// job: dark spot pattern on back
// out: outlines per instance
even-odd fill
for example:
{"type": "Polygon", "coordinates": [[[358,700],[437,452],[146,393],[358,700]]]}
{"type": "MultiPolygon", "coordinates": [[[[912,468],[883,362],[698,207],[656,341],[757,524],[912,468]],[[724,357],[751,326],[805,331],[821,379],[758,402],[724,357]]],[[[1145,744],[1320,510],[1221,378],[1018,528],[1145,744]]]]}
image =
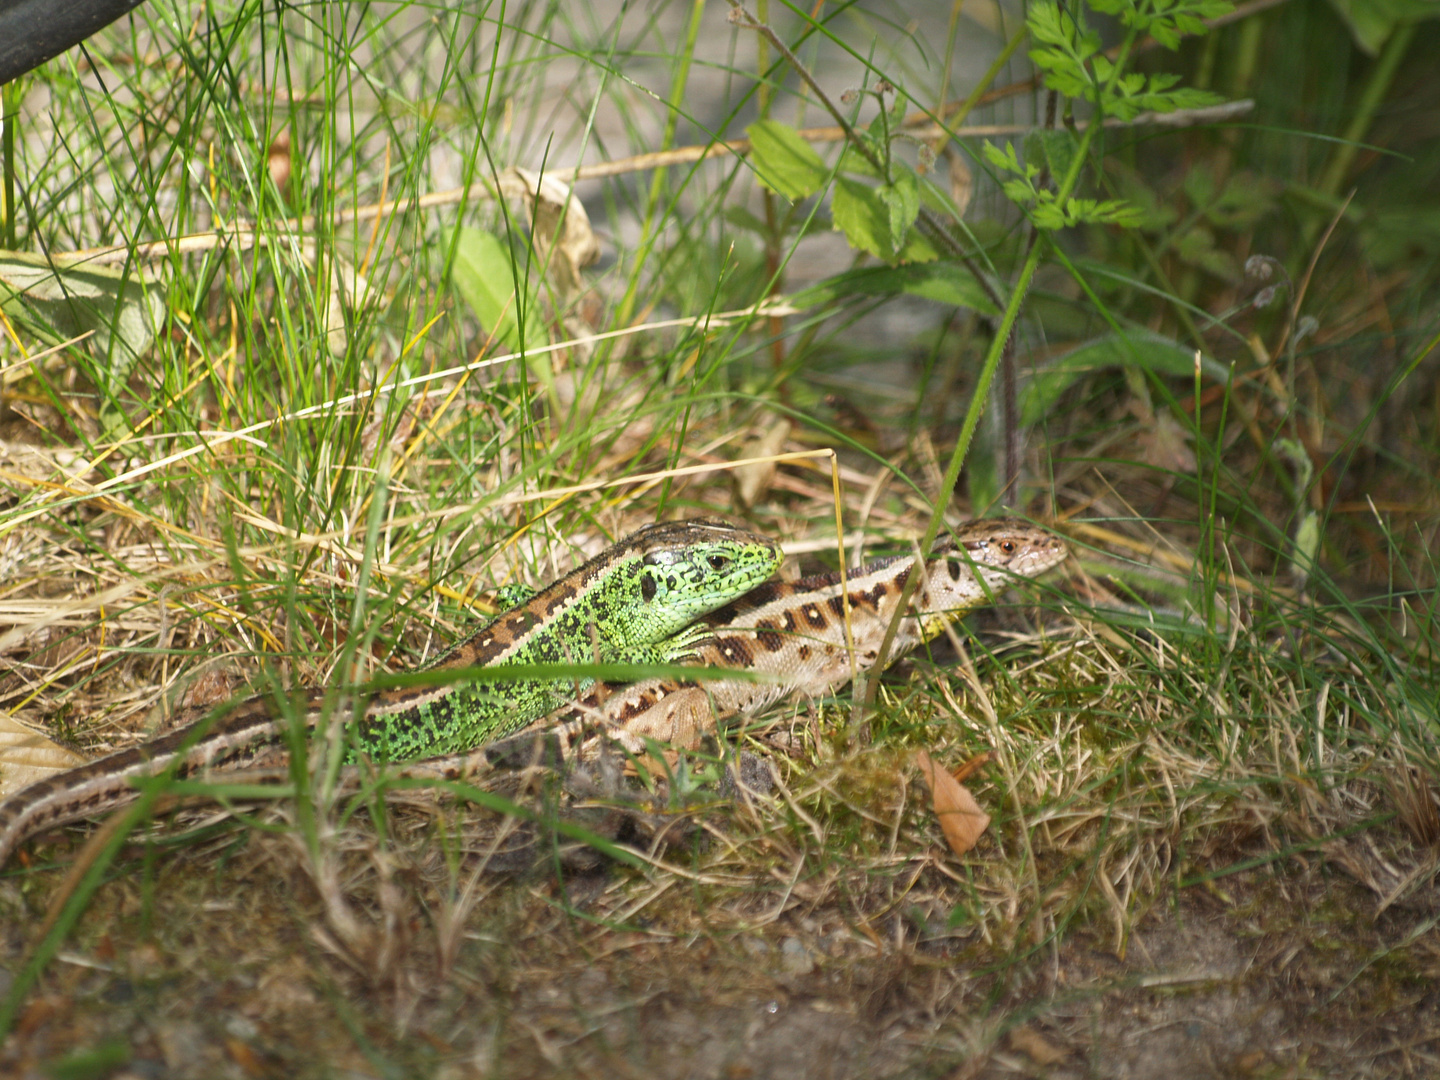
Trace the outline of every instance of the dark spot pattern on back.
{"type": "Polygon", "coordinates": [[[753,661],[753,653],[749,642],[744,638],[736,636],[726,636],[716,640],[715,647],[724,659],[727,666],[742,667],[748,667],[753,661]]]}
{"type": "Polygon", "coordinates": [[[807,644],[799,646],[798,653],[799,659],[802,661],[808,661],[812,652],[811,647],[807,644]]]}
{"type": "Polygon", "coordinates": [[[763,618],[756,623],[756,638],[761,647],[770,652],[777,652],[783,648],[784,640],[782,636],[777,630],[776,622],[763,618]]]}
{"type": "Polygon", "coordinates": [[[826,628],[829,621],[822,610],[815,604],[807,604],[801,611],[810,626],[818,630],[826,628]]]}
{"type": "Polygon", "coordinates": [[[961,567],[956,559],[947,559],[946,564],[952,582],[959,582],[961,575],[961,567]]]}
{"type": "Polygon", "coordinates": [[[622,723],[632,720],[646,712],[657,704],[658,700],[652,693],[642,693],[632,700],[626,700],[620,713],[620,719],[622,723]]]}
{"type": "MultiPolygon", "coordinates": [[[[839,595],[829,598],[828,605],[832,613],[838,617],[843,617],[845,609],[845,599],[839,595]]],[[[856,599],[852,597],[852,602],[856,599]]]]}
{"type": "Polygon", "coordinates": [[[737,603],[731,603],[711,613],[704,620],[711,625],[716,626],[726,625],[735,621],[743,611],[737,603]]]}

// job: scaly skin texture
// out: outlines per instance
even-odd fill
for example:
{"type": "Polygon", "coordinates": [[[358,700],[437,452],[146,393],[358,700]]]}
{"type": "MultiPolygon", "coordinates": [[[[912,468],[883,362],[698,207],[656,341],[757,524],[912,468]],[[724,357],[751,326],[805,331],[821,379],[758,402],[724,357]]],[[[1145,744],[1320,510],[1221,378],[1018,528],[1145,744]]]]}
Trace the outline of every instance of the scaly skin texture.
{"type": "MultiPolygon", "coordinates": [[[[855,658],[853,669],[844,626],[845,609],[839,573],[822,574],[790,583],[766,583],[705,618],[709,634],[696,646],[694,664],[747,670],[760,675],[764,682],[717,680],[697,684],[668,679],[650,679],[605,693],[598,688],[535,726],[535,731],[556,736],[567,751],[589,731],[618,741],[632,752],[643,752],[646,738],[690,747],[721,718],[757,712],[788,695],[823,696],[838,690],[856,672],[869,672],[915,559],[913,555],[878,560],[846,574],[855,658]]],[[[1052,533],[1017,519],[989,519],[959,525],[955,538],[941,542],[925,565],[925,578],[912,596],[909,615],[902,620],[888,657],[891,661],[942,632],[947,624],[980,606],[1018,579],[1035,577],[1067,557],[1066,544],[1052,533]]],[[[503,746],[488,747],[492,759],[507,755],[503,746]]],[[[513,740],[520,747],[530,731],[513,740]]]]}
{"type": "MultiPolygon", "coordinates": [[[[547,663],[658,663],[689,657],[698,632],[688,624],[765,581],[779,565],[781,551],[771,539],[710,518],[645,527],[487,624],[431,664],[432,670],[547,663]]],[[[139,796],[131,781],[172,768],[181,776],[220,766],[234,768],[263,760],[292,724],[269,696],[245,700],[220,717],[185,726],[28,787],[0,802],[0,867],[22,840],[40,830],[120,807],[139,796]]],[[[350,729],[363,753],[380,760],[401,761],[461,752],[521,728],[575,694],[574,679],[523,679],[388,690],[371,698],[350,729]]],[[[326,690],[296,695],[292,704],[308,727],[328,716],[326,690]]]]}

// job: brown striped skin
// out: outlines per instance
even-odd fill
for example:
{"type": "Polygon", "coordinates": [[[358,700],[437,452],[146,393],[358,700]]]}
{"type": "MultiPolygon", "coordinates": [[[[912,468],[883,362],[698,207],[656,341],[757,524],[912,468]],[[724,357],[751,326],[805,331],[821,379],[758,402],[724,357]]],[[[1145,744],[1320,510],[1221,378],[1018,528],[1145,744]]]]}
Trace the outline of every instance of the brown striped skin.
{"type": "MultiPolygon", "coordinates": [[[[643,752],[646,738],[688,747],[720,719],[737,714],[753,714],[791,694],[818,697],[835,692],[858,671],[869,671],[916,558],[912,555],[882,559],[847,573],[851,630],[856,654],[853,669],[844,627],[845,604],[838,573],[823,574],[790,583],[766,583],[705,618],[713,634],[699,645],[694,662],[705,666],[742,668],[760,674],[765,682],[715,680],[698,684],[662,679],[649,679],[604,694],[593,691],[533,727],[558,737],[565,748],[592,731],[616,740],[632,752],[643,752]]],[[[926,577],[909,601],[912,614],[902,620],[888,655],[892,661],[943,631],[945,626],[968,611],[981,606],[1018,579],[1034,577],[1060,563],[1069,554],[1063,541],[1052,533],[1021,520],[1001,518],[964,523],[926,561],[926,577]]]]}
{"type": "MultiPolygon", "coordinates": [[[[510,663],[556,663],[592,661],[597,650],[606,661],[649,662],[660,627],[669,635],[735,593],[720,586],[748,558],[749,581],[762,580],[779,562],[778,546],[770,539],[712,518],[645,526],[479,630],[430,665],[432,669],[452,669],[510,663]],[[586,630],[622,604],[630,617],[624,625],[586,630]],[[576,623],[569,642],[554,643],[554,628],[567,618],[576,623]],[[714,553],[713,560],[693,558],[696,552],[714,553]]],[[[245,700],[212,719],[204,718],[28,787],[0,801],[0,867],[18,845],[39,831],[115,809],[139,797],[132,779],[155,776],[171,766],[178,777],[250,765],[282,743],[288,721],[265,696],[245,700]]],[[[463,716],[464,702],[451,706],[466,690],[463,684],[402,687],[373,695],[354,723],[361,742],[389,722],[415,715],[428,720],[427,709],[463,716]]],[[[508,687],[523,687],[525,696],[499,715],[490,715],[485,734],[468,742],[458,739],[430,753],[454,752],[523,725],[558,702],[546,685],[574,685],[533,680],[469,684],[493,699],[508,687]]],[[[296,694],[292,712],[308,730],[325,716],[326,690],[296,694]]]]}

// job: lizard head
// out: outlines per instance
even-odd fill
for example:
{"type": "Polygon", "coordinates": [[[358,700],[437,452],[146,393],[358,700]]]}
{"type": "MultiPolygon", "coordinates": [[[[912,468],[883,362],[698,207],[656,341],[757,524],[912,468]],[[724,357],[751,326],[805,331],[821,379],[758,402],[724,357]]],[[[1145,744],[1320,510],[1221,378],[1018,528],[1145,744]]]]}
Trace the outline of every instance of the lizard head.
{"type": "Polygon", "coordinates": [[[1064,541],[1049,531],[1017,518],[980,519],[960,525],[946,548],[937,545],[936,555],[943,554],[950,579],[961,582],[967,573],[977,573],[990,589],[1003,589],[1016,579],[1034,577],[1063,561],[1069,555],[1064,541]]]}
{"type": "Polygon", "coordinates": [[[923,638],[927,639],[942,631],[945,625],[974,607],[983,605],[1018,579],[1033,577],[1065,560],[1069,549],[1057,535],[1019,519],[999,518],[973,521],[957,526],[953,536],[937,543],[927,564],[926,575],[914,604],[921,616],[923,638]]]}
{"type": "Polygon", "coordinates": [[[782,558],[778,543],[767,537],[711,518],[646,526],[625,540],[636,565],[628,587],[639,594],[635,617],[647,640],[656,640],[677,632],[690,623],[762,583],[776,571],[782,558]]]}

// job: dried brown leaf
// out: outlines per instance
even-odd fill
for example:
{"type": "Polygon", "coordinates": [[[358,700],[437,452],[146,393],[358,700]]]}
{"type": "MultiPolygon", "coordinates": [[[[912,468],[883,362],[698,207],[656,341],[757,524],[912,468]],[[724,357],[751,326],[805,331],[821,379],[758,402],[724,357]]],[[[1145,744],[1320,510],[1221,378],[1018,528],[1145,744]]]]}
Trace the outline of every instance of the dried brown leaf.
{"type": "Polygon", "coordinates": [[[569,297],[580,291],[584,284],[580,270],[600,259],[600,246],[580,200],[574,197],[569,186],[553,175],[544,175],[519,167],[510,167],[499,176],[499,187],[505,197],[521,199],[530,211],[532,232],[537,247],[562,297],[569,297]]]}
{"type": "Polygon", "coordinates": [[[1008,1041],[1011,1049],[1024,1054],[1038,1065],[1045,1066],[1052,1065],[1061,1061],[1068,1055],[1066,1050],[1053,1044],[1033,1028],[1027,1025],[1022,1025],[1011,1030],[1008,1036],[1008,1041]]]}
{"type": "Polygon", "coordinates": [[[84,758],[8,717],[0,714],[0,797],[4,797],[27,786],[84,763],[84,758]]]}
{"type": "Polygon", "coordinates": [[[985,751],[969,759],[951,773],[955,780],[962,784],[981,768],[992,760],[994,755],[989,751],[985,751]]]}
{"type": "Polygon", "coordinates": [[[944,769],[934,763],[925,751],[916,751],[914,760],[932,793],[932,806],[949,846],[956,855],[963,856],[970,851],[987,828],[991,819],[982,809],[968,790],[944,769]]]}
{"type": "MultiPolygon", "coordinates": [[[[737,500],[745,507],[753,506],[767,495],[776,470],[775,462],[765,462],[742,466],[734,470],[737,500]]],[[[748,442],[741,450],[741,458],[760,458],[780,453],[791,433],[793,425],[789,419],[779,419],[757,438],[748,442]]]]}

